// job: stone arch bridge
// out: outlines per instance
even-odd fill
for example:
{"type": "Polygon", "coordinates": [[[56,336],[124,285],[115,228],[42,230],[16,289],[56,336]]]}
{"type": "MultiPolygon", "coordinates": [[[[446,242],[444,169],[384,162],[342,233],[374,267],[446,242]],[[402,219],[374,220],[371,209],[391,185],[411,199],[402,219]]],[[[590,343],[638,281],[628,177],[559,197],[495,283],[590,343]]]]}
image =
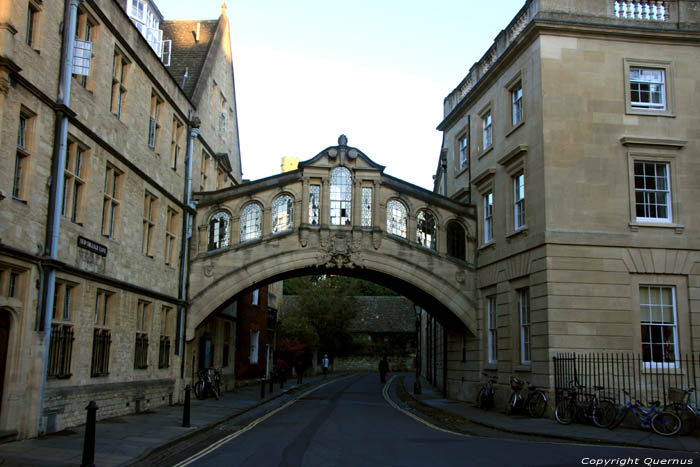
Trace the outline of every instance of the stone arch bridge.
{"type": "Polygon", "coordinates": [[[347,146],[347,139],[341,135],[338,145],[327,148],[311,159],[300,164],[297,170],[216,191],[195,194],[197,209],[190,265],[190,293],[191,305],[186,327],[186,340],[194,339],[197,326],[213,313],[235,300],[237,296],[286,277],[308,274],[346,274],[370,280],[391,287],[432,313],[444,323],[475,335],[477,327],[474,269],[475,221],[474,207],[460,203],[385,174],[384,167],[375,163],[358,149],[347,146]]]}

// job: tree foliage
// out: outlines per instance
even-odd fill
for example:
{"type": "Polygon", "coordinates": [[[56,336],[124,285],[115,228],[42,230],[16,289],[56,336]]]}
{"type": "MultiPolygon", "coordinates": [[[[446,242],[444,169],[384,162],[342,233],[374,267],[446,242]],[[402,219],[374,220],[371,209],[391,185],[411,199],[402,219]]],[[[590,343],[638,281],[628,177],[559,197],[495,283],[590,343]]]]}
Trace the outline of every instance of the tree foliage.
{"type": "Polygon", "coordinates": [[[300,299],[296,304],[285,311],[280,331],[281,338],[289,341],[307,345],[313,350],[317,350],[334,355],[340,355],[350,350],[351,338],[348,328],[350,321],[356,316],[357,306],[355,298],[358,288],[354,280],[348,281],[346,277],[334,276],[304,276],[285,281],[285,294],[297,295],[300,299]]]}

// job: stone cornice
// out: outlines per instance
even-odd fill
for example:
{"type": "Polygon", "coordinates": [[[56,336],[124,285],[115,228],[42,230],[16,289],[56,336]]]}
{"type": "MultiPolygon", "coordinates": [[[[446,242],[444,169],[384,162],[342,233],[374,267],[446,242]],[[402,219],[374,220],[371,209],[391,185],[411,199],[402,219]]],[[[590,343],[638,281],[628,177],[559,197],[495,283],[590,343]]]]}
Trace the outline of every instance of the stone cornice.
{"type": "Polygon", "coordinates": [[[676,149],[681,149],[687,144],[686,140],[640,137],[624,136],[620,139],[620,143],[625,146],[657,146],[668,147],[676,149]]]}

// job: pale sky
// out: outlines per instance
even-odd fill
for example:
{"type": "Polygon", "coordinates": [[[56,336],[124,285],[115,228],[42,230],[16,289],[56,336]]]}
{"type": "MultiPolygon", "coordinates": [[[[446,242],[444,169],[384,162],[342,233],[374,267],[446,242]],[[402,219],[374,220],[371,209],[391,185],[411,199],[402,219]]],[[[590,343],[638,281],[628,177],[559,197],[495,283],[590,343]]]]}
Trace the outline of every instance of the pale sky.
{"type": "MultiPolygon", "coordinates": [[[[243,173],[243,178],[252,180],[280,173],[281,157],[291,155],[307,161],[328,146],[336,145],[339,134],[347,134],[349,146],[356,147],[377,163],[386,166],[386,173],[431,190],[443,136],[435,129],[442,119],[443,100],[458,84],[525,3],[525,0],[451,0],[447,1],[381,0],[357,0],[342,3],[329,0],[267,1],[227,0],[230,21],[243,173]]],[[[165,19],[216,19],[220,15],[222,0],[155,0],[165,19]]]]}

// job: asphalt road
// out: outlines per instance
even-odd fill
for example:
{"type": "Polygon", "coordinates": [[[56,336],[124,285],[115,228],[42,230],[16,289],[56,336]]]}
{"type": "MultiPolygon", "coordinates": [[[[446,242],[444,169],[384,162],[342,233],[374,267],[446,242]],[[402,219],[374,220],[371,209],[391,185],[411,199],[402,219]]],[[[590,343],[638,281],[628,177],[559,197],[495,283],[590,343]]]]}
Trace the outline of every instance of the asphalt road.
{"type": "Polygon", "coordinates": [[[296,396],[275,407],[268,407],[267,413],[259,412],[203,442],[179,451],[174,449],[166,464],[182,466],[281,466],[285,467],[338,466],[356,467],[361,466],[567,466],[593,465],[619,467],[627,465],[689,465],[700,465],[700,458],[689,453],[584,445],[556,442],[509,439],[501,437],[466,436],[446,431],[405,411],[400,404],[392,401],[390,391],[382,386],[374,373],[341,378],[296,396]]]}

